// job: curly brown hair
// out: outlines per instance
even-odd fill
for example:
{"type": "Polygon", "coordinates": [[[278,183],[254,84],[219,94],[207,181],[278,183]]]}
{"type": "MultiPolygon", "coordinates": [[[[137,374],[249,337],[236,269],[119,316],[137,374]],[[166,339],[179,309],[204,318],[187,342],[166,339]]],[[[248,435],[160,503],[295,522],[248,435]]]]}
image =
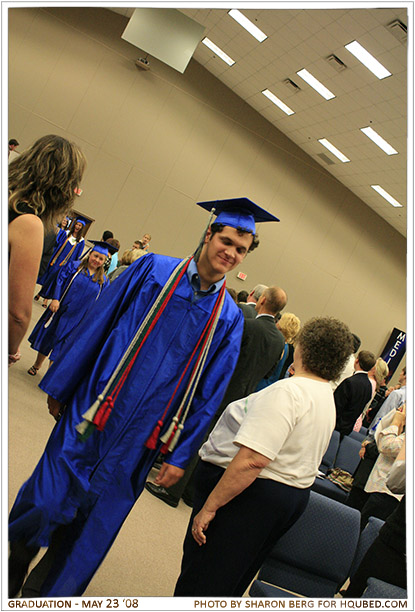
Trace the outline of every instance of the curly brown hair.
{"type": "Polygon", "coordinates": [[[86,165],[85,157],[77,145],[60,136],[52,135],[47,135],[40,138],[28,149],[23,152],[9,164],[9,207],[19,214],[19,203],[25,202],[43,222],[46,228],[51,229],[59,218],[69,210],[75,197],[75,190],[80,184],[86,165]]]}
{"type": "Polygon", "coordinates": [[[295,346],[299,345],[303,365],[306,370],[328,381],[337,379],[345,365],[347,360],[353,351],[353,337],[348,327],[343,322],[331,317],[315,317],[307,322],[300,331],[295,342],[295,346]]]}

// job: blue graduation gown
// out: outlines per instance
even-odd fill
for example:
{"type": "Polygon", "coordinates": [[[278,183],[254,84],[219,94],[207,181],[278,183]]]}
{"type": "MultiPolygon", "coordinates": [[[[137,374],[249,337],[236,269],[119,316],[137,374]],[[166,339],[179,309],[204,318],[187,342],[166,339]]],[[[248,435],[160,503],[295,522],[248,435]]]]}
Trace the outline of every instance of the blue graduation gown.
{"type": "Polygon", "coordinates": [[[60,230],[58,233],[56,245],[49,263],[46,270],[42,276],[37,279],[38,284],[42,285],[42,290],[38,293],[41,297],[49,299],[51,298],[50,292],[53,287],[60,269],[65,265],[63,262],[70,252],[71,253],[67,263],[80,259],[85,245],[84,238],[74,245],[70,243],[65,230],[60,230]],[[53,261],[59,250],[62,246],[64,247],[54,262],[53,261]]]}
{"type": "MultiPolygon", "coordinates": [[[[10,541],[23,539],[31,545],[48,546],[52,532],[60,525],[72,523],[74,530],[70,548],[63,559],[55,563],[42,590],[44,596],[74,596],[82,594],[112,543],[144,485],[161,444],[154,450],[146,449],[145,443],[162,415],[184,368],[216,302],[217,294],[209,295],[195,302],[187,274],[183,276],[170,301],[138,356],[103,431],[95,431],[84,443],[78,439],[75,426],[82,421],[82,415],[101,392],[150,307],[179,260],[154,254],[150,254],[137,260],[110,286],[77,329],[76,336],[47,372],[39,386],[47,393],[66,404],[66,411],[54,428],[41,459],[31,477],[21,488],[10,515],[10,541]]],[[[224,305],[190,410],[177,445],[166,460],[173,465],[184,468],[198,449],[225,391],[237,361],[243,328],[243,314],[226,292],[224,305]]],[[[179,405],[187,382],[185,377],[169,410],[162,432],[166,430],[179,405]]]]}
{"type": "Polygon", "coordinates": [[[60,269],[56,279],[50,290],[50,297],[60,301],[64,295],[58,311],[54,315],[48,308],[42,315],[33,330],[28,339],[33,349],[45,355],[50,355],[50,360],[54,361],[70,335],[81,321],[88,309],[97,299],[101,295],[103,290],[109,283],[107,278],[102,285],[93,281],[93,278],[87,269],[75,276],[81,261],[71,261],[60,269]],[[64,294],[69,285],[68,292],[64,294]]]}

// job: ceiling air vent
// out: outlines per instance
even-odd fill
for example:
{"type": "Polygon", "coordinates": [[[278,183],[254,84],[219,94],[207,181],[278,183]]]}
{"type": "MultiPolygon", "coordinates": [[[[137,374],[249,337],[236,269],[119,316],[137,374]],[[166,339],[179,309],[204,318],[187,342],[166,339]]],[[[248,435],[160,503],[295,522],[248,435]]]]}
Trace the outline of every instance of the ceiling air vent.
{"type": "Polygon", "coordinates": [[[326,58],[329,63],[336,71],[340,72],[346,69],[347,67],[336,55],[332,54],[326,58]]]}
{"type": "Polygon", "coordinates": [[[295,82],[288,78],[284,80],[284,84],[293,92],[296,93],[302,90],[301,89],[295,82]]]}
{"type": "Polygon", "coordinates": [[[407,43],[407,26],[398,19],[393,21],[385,27],[402,43],[407,43]]]}
{"type": "Polygon", "coordinates": [[[320,153],[316,155],[318,157],[328,165],[334,165],[335,163],[335,162],[331,160],[328,156],[323,153],[320,153]]]}

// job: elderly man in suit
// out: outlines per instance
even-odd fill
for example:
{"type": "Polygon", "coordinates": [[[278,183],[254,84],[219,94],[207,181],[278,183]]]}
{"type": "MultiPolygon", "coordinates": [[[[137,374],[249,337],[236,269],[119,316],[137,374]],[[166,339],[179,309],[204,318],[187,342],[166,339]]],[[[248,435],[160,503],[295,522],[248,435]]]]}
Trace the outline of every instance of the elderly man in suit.
{"type": "MultiPolygon", "coordinates": [[[[255,305],[255,312],[256,318],[245,319],[239,357],[233,374],[221,403],[212,420],[205,438],[206,439],[214,427],[217,421],[228,404],[236,400],[247,396],[254,391],[259,381],[273,370],[281,357],[283,352],[285,342],[284,337],[275,325],[275,317],[285,306],[287,302],[287,296],[284,290],[278,287],[271,287],[265,289],[255,305]]],[[[151,493],[172,507],[177,507],[181,497],[188,505],[192,505],[192,482],[191,478],[199,459],[197,453],[189,464],[181,481],[167,489],[150,482],[146,483],[145,488],[151,493]]]]}
{"type": "Polygon", "coordinates": [[[257,313],[255,308],[259,299],[263,294],[267,286],[262,284],[257,284],[254,288],[248,295],[246,303],[238,303],[238,305],[241,309],[243,313],[245,319],[256,319],[257,313]]]}
{"type": "Polygon", "coordinates": [[[368,373],[375,364],[376,360],[374,354],[365,350],[358,352],[354,367],[355,371],[353,375],[345,379],[336,389],[334,393],[334,397],[336,408],[336,425],[335,429],[340,432],[341,437],[347,435],[351,432],[356,421],[371,398],[373,393],[373,389],[371,381],[369,380],[368,373]]]}

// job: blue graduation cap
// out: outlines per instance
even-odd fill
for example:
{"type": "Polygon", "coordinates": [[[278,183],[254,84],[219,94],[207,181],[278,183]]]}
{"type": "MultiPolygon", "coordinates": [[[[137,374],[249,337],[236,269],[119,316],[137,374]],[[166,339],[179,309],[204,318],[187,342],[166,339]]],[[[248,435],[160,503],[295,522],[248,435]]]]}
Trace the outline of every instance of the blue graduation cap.
{"type": "Polygon", "coordinates": [[[255,223],[266,222],[277,222],[281,220],[263,209],[247,198],[246,197],[221,200],[201,202],[196,203],[206,210],[212,212],[217,215],[216,222],[228,226],[255,234],[255,223]]]}
{"type": "Polygon", "coordinates": [[[116,246],[111,245],[104,241],[89,240],[92,242],[94,246],[92,247],[91,251],[95,251],[106,256],[108,256],[108,254],[113,254],[119,250],[115,247],[116,246]]]}
{"type": "Polygon", "coordinates": [[[90,220],[80,215],[77,215],[74,221],[74,223],[80,223],[84,226],[87,224],[85,223],[90,223],[90,220]]]}

